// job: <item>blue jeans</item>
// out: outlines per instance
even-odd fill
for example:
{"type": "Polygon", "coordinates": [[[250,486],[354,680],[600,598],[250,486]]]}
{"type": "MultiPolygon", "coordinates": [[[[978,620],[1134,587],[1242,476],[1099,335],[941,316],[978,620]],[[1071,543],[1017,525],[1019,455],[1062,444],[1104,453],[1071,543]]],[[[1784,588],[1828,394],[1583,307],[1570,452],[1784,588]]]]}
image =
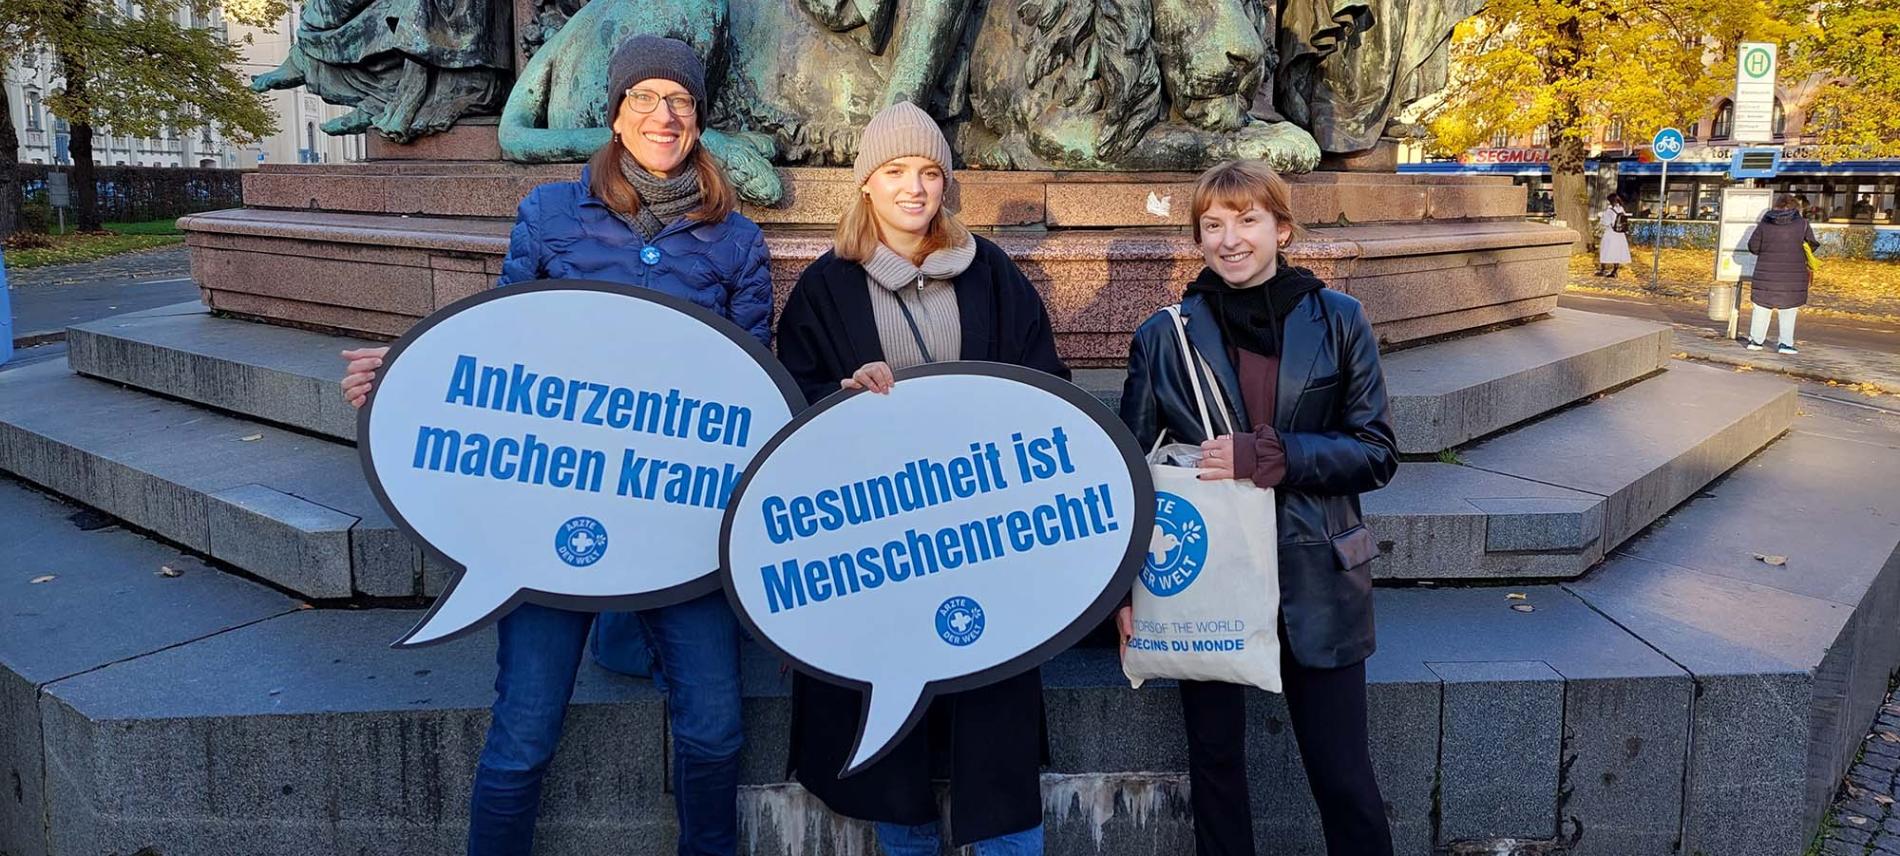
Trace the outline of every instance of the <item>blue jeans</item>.
{"type": "MultiPolygon", "coordinates": [[[[915,826],[887,823],[874,823],[876,835],[884,856],[939,856],[942,849],[941,823],[931,822],[915,826]]],[[[1041,856],[1044,850],[1043,827],[1039,824],[1031,829],[974,842],[973,847],[976,856],[1041,856]]]]}
{"type": "MultiPolygon", "coordinates": [[[[595,616],[525,603],[499,621],[497,700],[472,787],[468,853],[472,856],[513,856],[530,853],[543,781],[561,735],[566,709],[595,616]]],[[[679,831],[678,852],[684,856],[731,856],[736,851],[738,760],[741,738],[737,623],[723,595],[716,593],[677,605],[638,613],[653,651],[655,673],[663,673],[670,729],[674,744],[673,777],[679,831]]]]}

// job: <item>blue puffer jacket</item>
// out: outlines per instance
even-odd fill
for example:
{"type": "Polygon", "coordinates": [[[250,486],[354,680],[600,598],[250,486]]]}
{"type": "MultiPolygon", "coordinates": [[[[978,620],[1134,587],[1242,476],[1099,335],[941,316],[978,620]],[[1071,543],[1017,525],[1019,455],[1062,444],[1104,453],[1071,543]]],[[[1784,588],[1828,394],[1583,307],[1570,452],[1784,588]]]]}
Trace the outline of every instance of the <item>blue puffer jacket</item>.
{"type": "Polygon", "coordinates": [[[692,302],[730,320],[769,346],[772,294],[768,254],[760,227],[736,211],[717,223],[701,223],[683,218],[668,225],[649,243],[590,192],[585,168],[579,181],[550,183],[535,188],[521,202],[497,286],[543,279],[589,279],[646,287],[692,302]]]}

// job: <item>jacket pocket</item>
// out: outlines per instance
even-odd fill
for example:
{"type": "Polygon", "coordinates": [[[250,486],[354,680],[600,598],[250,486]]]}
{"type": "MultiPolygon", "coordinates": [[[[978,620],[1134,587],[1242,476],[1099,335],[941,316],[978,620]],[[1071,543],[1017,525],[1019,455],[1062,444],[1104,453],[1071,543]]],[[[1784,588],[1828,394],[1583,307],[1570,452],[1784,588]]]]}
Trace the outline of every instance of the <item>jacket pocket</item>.
{"type": "Polygon", "coordinates": [[[1370,563],[1379,553],[1377,540],[1366,526],[1360,524],[1330,538],[1330,540],[1341,571],[1351,571],[1370,563]]]}
{"type": "Polygon", "coordinates": [[[1303,388],[1308,391],[1318,391],[1325,390],[1338,385],[1341,375],[1336,372],[1319,377],[1315,377],[1303,388]]]}

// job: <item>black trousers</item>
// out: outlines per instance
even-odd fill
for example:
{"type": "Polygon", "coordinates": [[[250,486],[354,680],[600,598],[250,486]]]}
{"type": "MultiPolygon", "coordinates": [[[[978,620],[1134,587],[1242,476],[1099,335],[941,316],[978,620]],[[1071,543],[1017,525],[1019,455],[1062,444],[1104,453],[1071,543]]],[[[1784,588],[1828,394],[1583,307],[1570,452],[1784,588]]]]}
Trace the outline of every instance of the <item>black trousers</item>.
{"type": "MultiPolygon", "coordinates": [[[[1321,818],[1329,856],[1392,856],[1392,844],[1384,807],[1370,760],[1364,663],[1337,669],[1305,669],[1283,652],[1281,677],[1293,729],[1321,818]]],[[[1256,856],[1247,778],[1245,689],[1237,684],[1182,681],[1180,691],[1189,744],[1191,799],[1198,856],[1256,856]]]]}

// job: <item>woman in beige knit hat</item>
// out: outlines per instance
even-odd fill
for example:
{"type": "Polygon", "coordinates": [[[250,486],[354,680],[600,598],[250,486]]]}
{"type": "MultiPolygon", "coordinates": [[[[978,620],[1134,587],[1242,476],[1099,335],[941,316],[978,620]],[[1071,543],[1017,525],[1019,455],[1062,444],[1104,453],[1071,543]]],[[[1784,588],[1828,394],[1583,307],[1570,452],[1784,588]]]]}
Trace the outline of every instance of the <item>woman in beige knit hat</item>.
{"type": "MultiPolygon", "coordinates": [[[[858,192],[840,218],[832,249],[802,272],[777,327],[779,356],[812,403],[843,390],[888,393],[899,371],[931,361],[976,360],[1010,363],[1069,378],[1069,371],[1058,358],[1045,306],[1020,270],[996,245],[969,232],[957,219],[951,148],[928,113],[901,101],[877,115],[864,130],[853,172],[858,192]]],[[[795,676],[789,765],[801,783],[840,815],[873,821],[885,856],[937,856],[943,836],[932,780],[950,770],[951,846],[974,844],[977,856],[1038,856],[1043,848],[1039,769],[1044,756],[1040,671],[1034,670],[990,686],[936,697],[924,722],[880,760],[848,778],[837,778],[853,745],[864,703],[860,691],[795,676]]]]}

